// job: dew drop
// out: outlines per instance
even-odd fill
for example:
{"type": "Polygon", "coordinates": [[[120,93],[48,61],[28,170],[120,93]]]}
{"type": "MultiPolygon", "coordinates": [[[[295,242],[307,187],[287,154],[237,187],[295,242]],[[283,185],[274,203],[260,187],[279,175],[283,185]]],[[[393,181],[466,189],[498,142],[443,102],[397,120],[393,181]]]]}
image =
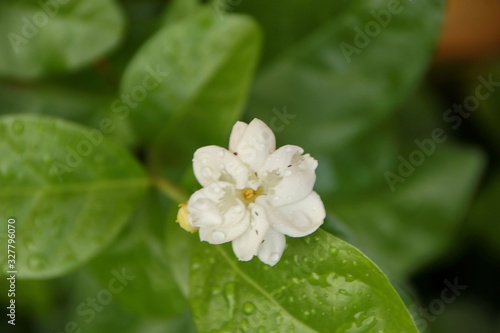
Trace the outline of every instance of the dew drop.
{"type": "Polygon", "coordinates": [[[346,290],[344,289],[339,289],[338,293],[339,293],[346,296],[351,296],[353,295],[346,290]]]}
{"type": "Polygon", "coordinates": [[[245,318],[241,321],[240,325],[240,329],[241,327],[242,331],[247,331],[249,328],[249,324],[247,319],[245,318]]]}
{"type": "Polygon", "coordinates": [[[35,271],[39,271],[44,269],[46,265],[46,262],[41,255],[32,255],[28,260],[28,266],[31,270],[35,271]]]}
{"type": "Polygon", "coordinates": [[[212,234],[212,239],[216,242],[220,242],[224,240],[226,236],[225,235],[223,232],[219,231],[214,231],[212,234]]]}
{"type": "Polygon", "coordinates": [[[332,246],[329,250],[332,255],[337,255],[338,253],[338,249],[332,246]]]}
{"type": "Polygon", "coordinates": [[[274,263],[279,261],[280,257],[281,256],[277,253],[272,253],[269,257],[270,262],[274,263]]]}
{"type": "Polygon", "coordinates": [[[250,302],[246,302],[243,306],[243,312],[248,315],[250,315],[254,313],[256,308],[254,304],[250,302]]]}
{"type": "Polygon", "coordinates": [[[203,167],[202,169],[202,173],[203,177],[209,178],[212,177],[213,173],[211,168],[207,167],[203,167]]]}
{"type": "Polygon", "coordinates": [[[224,296],[228,304],[228,310],[229,314],[234,312],[235,302],[235,284],[232,282],[228,282],[224,287],[224,296]]]}

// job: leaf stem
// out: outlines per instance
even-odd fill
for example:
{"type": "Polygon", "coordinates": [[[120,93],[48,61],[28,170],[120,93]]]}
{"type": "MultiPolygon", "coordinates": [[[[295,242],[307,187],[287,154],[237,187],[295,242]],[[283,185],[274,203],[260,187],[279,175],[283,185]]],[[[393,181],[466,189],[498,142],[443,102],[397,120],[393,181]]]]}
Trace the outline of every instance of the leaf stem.
{"type": "Polygon", "coordinates": [[[158,188],[161,192],[171,199],[179,203],[184,203],[188,201],[188,195],[180,188],[164,178],[162,177],[158,176],[152,179],[152,184],[158,188]]]}

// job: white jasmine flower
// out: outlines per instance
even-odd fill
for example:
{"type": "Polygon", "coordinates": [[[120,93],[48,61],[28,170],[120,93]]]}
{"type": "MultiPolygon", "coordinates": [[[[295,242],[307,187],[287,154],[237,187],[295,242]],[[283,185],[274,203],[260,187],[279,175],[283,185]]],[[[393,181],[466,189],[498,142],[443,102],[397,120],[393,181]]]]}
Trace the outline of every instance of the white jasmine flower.
{"type": "Polygon", "coordinates": [[[200,148],[195,152],[193,160],[194,174],[203,188],[193,194],[187,204],[187,221],[192,228],[199,228],[199,238],[212,244],[219,244],[232,241],[233,250],[239,260],[247,261],[257,255],[262,262],[272,266],[280,260],[286,244],[285,235],[292,237],[302,237],[312,233],[322,224],[325,217],[325,210],[319,195],[312,190],[316,179],[315,171],[318,162],[308,154],[303,155],[303,149],[297,146],[287,145],[275,150],[275,136],[269,127],[258,118],[249,123],[237,122],[233,127],[229,142],[229,150],[218,146],[208,146],[200,148]]]}

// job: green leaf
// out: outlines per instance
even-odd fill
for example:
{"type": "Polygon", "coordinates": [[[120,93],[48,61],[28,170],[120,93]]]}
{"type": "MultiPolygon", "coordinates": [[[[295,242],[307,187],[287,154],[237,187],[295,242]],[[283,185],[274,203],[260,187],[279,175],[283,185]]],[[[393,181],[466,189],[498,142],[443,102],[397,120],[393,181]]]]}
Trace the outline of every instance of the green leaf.
{"type": "Polygon", "coordinates": [[[287,238],[288,246],[280,262],[272,268],[255,259],[249,262],[238,262],[229,246],[218,246],[203,244],[193,262],[191,272],[191,304],[196,325],[200,332],[226,332],[230,331],[247,332],[370,332],[418,332],[411,317],[400,298],[383,273],[364,255],[354,247],[319,229],[314,235],[296,239],[287,238]]]}
{"type": "Polygon", "coordinates": [[[169,3],[163,15],[163,20],[162,20],[165,25],[183,18],[193,13],[193,12],[201,7],[198,0],[173,0],[169,2],[169,3]]]}
{"type": "Polygon", "coordinates": [[[0,115],[18,113],[25,113],[47,115],[62,118],[97,129],[110,138],[124,145],[133,145],[134,139],[127,116],[122,113],[116,113],[112,106],[117,99],[113,99],[111,95],[100,94],[64,87],[61,85],[37,85],[25,87],[20,87],[0,84],[0,115]]]}
{"type": "Polygon", "coordinates": [[[211,10],[205,10],[166,26],[151,38],[138,52],[126,70],[122,82],[122,93],[131,95],[131,118],[141,139],[150,142],[162,135],[160,140],[163,148],[176,150],[164,154],[180,153],[175,158],[181,165],[191,157],[194,149],[209,143],[221,143],[227,140],[229,129],[240,114],[258,53],[260,40],[259,32],[255,23],[247,17],[238,15],[227,16],[221,21],[211,10]],[[188,137],[186,133],[196,134],[188,137]],[[145,92],[139,96],[139,90],[145,92]]]}
{"type": "MultiPolygon", "coordinates": [[[[0,235],[4,243],[7,237],[7,218],[16,219],[16,267],[19,278],[46,278],[61,275],[78,266],[103,249],[120,230],[143,193],[147,180],[140,166],[123,148],[104,138],[98,131],[53,118],[25,115],[21,116],[5,116],[0,119],[0,157],[0,196],[2,204],[0,213],[1,223],[0,235]]],[[[6,271],[6,251],[0,254],[3,263],[2,268],[6,271]]]]}
{"type": "MultiPolygon", "coordinates": [[[[76,327],[73,331],[90,332],[157,333],[195,333],[193,322],[187,308],[181,315],[171,318],[156,318],[136,312],[136,308],[131,308],[126,306],[118,299],[134,289],[139,289],[145,286],[139,276],[133,278],[128,265],[126,265],[128,278],[121,281],[115,277],[121,272],[121,263],[111,263],[108,267],[106,274],[102,274],[105,280],[97,279],[85,269],[78,271],[63,280],[71,284],[72,290],[64,296],[65,304],[59,303],[58,311],[52,311],[49,318],[59,316],[58,320],[53,320],[52,325],[46,327],[40,332],[71,332],[66,328],[69,322],[76,327]]],[[[172,299],[164,299],[163,303],[168,303],[172,299]]]]}
{"type": "MultiPolygon", "coordinates": [[[[336,215],[355,236],[355,244],[372,258],[385,271],[396,277],[403,277],[417,270],[427,263],[441,254],[457,237],[459,224],[463,219],[477,184],[483,165],[483,156],[478,150],[442,143],[431,156],[424,156],[425,160],[421,166],[410,165],[411,174],[404,178],[404,183],[395,183],[393,192],[386,183],[380,188],[367,189],[354,196],[338,199],[327,205],[332,213],[336,215]]],[[[407,167],[402,162],[389,171],[398,176],[398,167],[402,170],[407,167]]],[[[402,158],[408,160],[408,155],[401,155],[402,158]]],[[[331,229],[326,224],[325,229],[331,229]]]]}
{"type": "Polygon", "coordinates": [[[139,315],[146,317],[166,318],[181,314],[187,307],[187,303],[176,283],[171,272],[169,262],[164,253],[163,239],[165,224],[165,209],[158,197],[158,193],[150,192],[146,197],[132,219],[131,225],[121,234],[119,238],[107,251],[96,258],[90,265],[92,271],[103,284],[107,283],[109,278],[109,267],[126,267],[130,274],[134,275],[134,282],[122,292],[115,296],[125,309],[139,315]]]}
{"type": "Polygon", "coordinates": [[[121,37],[124,26],[124,20],[121,10],[113,0],[83,0],[63,1],[53,0],[45,1],[26,0],[22,1],[5,1],[0,4],[0,66],[0,75],[8,77],[27,79],[34,79],[55,72],[75,70],[90,63],[108,52],[117,45],[121,37]]]}
{"type": "Polygon", "coordinates": [[[266,37],[264,48],[264,63],[253,87],[248,109],[248,118],[258,117],[278,130],[287,129],[281,134],[286,143],[300,139],[301,146],[314,155],[324,151],[329,152],[344,145],[385,118],[409,95],[431,59],[433,47],[439,34],[442,17],[442,1],[435,0],[422,2],[408,1],[381,1],[373,0],[324,2],[313,7],[301,1],[274,1],[257,0],[243,2],[238,10],[252,14],[263,27],[266,37]],[[357,53],[346,55],[343,50],[345,43],[357,49],[357,53]],[[378,16],[387,11],[387,23],[379,23],[378,16]],[[376,27],[369,37],[364,30],[376,27]],[[396,9],[390,7],[393,13],[389,12],[389,4],[395,4],[396,9]]]}

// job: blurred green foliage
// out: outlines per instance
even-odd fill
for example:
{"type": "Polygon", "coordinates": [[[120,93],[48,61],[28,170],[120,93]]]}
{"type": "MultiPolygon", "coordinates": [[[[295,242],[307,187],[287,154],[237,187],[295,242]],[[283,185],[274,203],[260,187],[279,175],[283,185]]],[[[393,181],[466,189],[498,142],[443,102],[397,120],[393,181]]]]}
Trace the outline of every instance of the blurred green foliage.
{"type": "MultiPolygon", "coordinates": [[[[445,114],[452,105],[425,79],[443,21],[443,1],[378,0],[305,2],[301,1],[227,0],[116,1],[0,0],[0,254],[3,276],[7,270],[7,219],[16,218],[17,318],[16,327],[0,321],[1,331],[44,332],[369,332],[376,330],[387,332],[456,332],[470,322],[458,326],[454,319],[470,313],[478,327],[499,328],[483,311],[474,306],[474,297],[458,298],[437,321],[422,318],[414,309],[428,305],[411,283],[411,278],[461,246],[463,237],[479,238],[495,258],[500,258],[497,202],[500,195],[499,162],[490,152],[498,153],[500,95],[496,84],[471,117],[482,134],[483,147],[455,139],[462,128],[454,128],[445,114]],[[278,145],[298,144],[319,161],[316,189],[323,199],[328,215],[322,230],[303,239],[289,239],[282,262],[271,268],[257,261],[239,263],[227,247],[203,244],[174,223],[178,204],[199,187],[191,172],[191,157],[197,147],[214,144],[225,146],[232,126],[237,119],[249,120],[258,117],[275,131],[278,145]]],[[[480,65],[463,85],[463,95],[477,97],[478,74],[500,81],[498,64],[480,65]]],[[[5,282],[0,293],[2,304],[8,302],[5,282]]]]}

